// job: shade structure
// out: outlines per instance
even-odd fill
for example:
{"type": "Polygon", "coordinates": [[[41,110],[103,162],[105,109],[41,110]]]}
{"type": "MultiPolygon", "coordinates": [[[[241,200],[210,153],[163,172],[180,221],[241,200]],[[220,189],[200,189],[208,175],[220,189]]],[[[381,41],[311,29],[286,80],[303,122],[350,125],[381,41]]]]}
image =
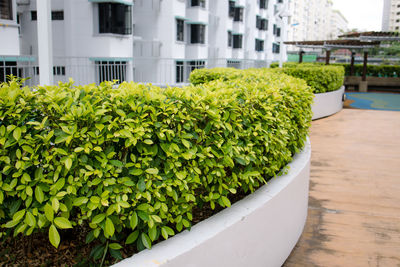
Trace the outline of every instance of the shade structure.
{"type": "Polygon", "coordinates": [[[339,38],[341,38],[347,40],[352,40],[367,41],[365,42],[372,41],[400,41],[400,36],[399,32],[382,32],[370,31],[368,32],[360,32],[350,33],[339,36],[339,38]]]}

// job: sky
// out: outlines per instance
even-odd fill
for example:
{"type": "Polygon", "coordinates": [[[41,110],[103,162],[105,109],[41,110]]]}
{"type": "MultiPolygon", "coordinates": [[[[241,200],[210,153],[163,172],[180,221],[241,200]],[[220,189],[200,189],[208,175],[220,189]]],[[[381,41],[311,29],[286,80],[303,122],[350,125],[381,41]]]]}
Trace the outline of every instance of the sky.
{"type": "Polygon", "coordinates": [[[348,21],[348,25],[349,29],[357,28],[359,30],[364,31],[381,31],[382,21],[383,8],[383,4],[384,0],[333,0],[333,8],[339,10],[345,17],[348,21]]]}

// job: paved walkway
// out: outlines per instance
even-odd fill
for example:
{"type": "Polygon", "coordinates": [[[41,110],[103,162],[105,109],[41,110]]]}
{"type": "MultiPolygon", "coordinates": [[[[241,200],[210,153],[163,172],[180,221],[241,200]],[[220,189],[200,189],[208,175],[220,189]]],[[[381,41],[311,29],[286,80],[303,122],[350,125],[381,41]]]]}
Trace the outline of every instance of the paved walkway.
{"type": "Polygon", "coordinates": [[[346,109],[331,117],[314,121],[311,130],[312,160],[308,220],[302,236],[296,247],[286,262],[285,267],[299,266],[303,267],[316,266],[390,266],[400,266],[400,112],[346,109]]]}

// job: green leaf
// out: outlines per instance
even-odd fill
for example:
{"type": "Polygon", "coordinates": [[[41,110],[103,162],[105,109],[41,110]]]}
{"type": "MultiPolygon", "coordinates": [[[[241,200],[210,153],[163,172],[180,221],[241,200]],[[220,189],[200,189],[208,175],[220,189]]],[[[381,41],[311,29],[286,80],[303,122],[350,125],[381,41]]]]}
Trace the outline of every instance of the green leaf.
{"type": "Polygon", "coordinates": [[[52,206],[48,204],[47,203],[44,207],[44,210],[46,218],[51,222],[53,221],[54,217],[54,212],[52,206]]]}
{"type": "Polygon", "coordinates": [[[122,248],[122,246],[120,244],[116,243],[111,243],[110,245],[109,243],[109,248],[113,249],[114,250],[118,250],[122,248]]]}
{"type": "Polygon", "coordinates": [[[69,170],[72,166],[72,159],[71,158],[67,158],[65,161],[65,167],[69,170]]]}
{"type": "Polygon", "coordinates": [[[58,228],[62,229],[66,229],[73,228],[71,223],[67,218],[61,217],[57,217],[54,219],[54,223],[58,228]]]}
{"type": "Polygon", "coordinates": [[[130,226],[133,231],[136,227],[138,223],[138,217],[136,213],[137,212],[134,212],[131,217],[130,220],[130,226]]]}
{"type": "Polygon", "coordinates": [[[106,217],[106,214],[102,213],[103,214],[99,214],[94,217],[92,221],[93,222],[91,223],[98,224],[103,221],[106,217]]]}
{"type": "Polygon", "coordinates": [[[151,139],[145,139],[143,142],[146,144],[150,145],[154,143],[153,142],[151,139]]]}
{"type": "Polygon", "coordinates": [[[148,168],[147,170],[146,168],[146,173],[153,174],[153,175],[157,175],[159,171],[157,168],[148,168]]]}
{"type": "Polygon", "coordinates": [[[143,178],[141,178],[138,183],[137,186],[140,192],[144,192],[146,188],[146,185],[143,178]]]}
{"type": "Polygon", "coordinates": [[[123,163],[121,161],[117,160],[110,160],[110,163],[114,166],[121,168],[123,167],[123,163]]]}
{"type": "Polygon", "coordinates": [[[115,229],[114,225],[111,219],[110,218],[106,218],[105,229],[105,236],[106,238],[111,237],[114,235],[115,229]]]}
{"type": "Polygon", "coordinates": [[[183,145],[187,148],[190,148],[191,147],[191,143],[188,141],[184,139],[181,140],[183,145]]]}
{"type": "Polygon", "coordinates": [[[141,175],[143,172],[141,169],[133,169],[128,172],[132,175],[137,176],[141,175]]]}
{"type": "Polygon", "coordinates": [[[31,214],[33,213],[27,212],[25,218],[25,223],[30,226],[32,227],[33,226],[36,224],[36,220],[34,216],[31,214]]]}
{"type": "Polygon", "coordinates": [[[55,196],[52,200],[52,207],[54,211],[54,212],[58,212],[60,204],[57,198],[55,196]]]}
{"type": "Polygon", "coordinates": [[[153,228],[150,228],[148,232],[149,234],[150,239],[153,241],[156,239],[157,235],[157,228],[155,227],[151,227],[153,228]]]}
{"type": "Polygon", "coordinates": [[[125,244],[132,244],[137,239],[139,235],[139,231],[137,230],[133,232],[127,237],[125,244]]]}
{"type": "Polygon", "coordinates": [[[51,244],[56,248],[58,248],[60,241],[60,236],[55,226],[53,225],[51,225],[49,229],[49,239],[51,244]]]}
{"type": "Polygon", "coordinates": [[[78,198],[73,201],[73,205],[76,206],[80,206],[87,203],[88,202],[88,198],[86,197],[80,197],[78,198]]]}
{"type": "Polygon", "coordinates": [[[150,239],[146,233],[142,233],[141,236],[141,240],[144,246],[149,249],[151,248],[151,245],[152,243],[150,239]]]}
{"type": "Polygon", "coordinates": [[[231,202],[230,201],[227,197],[223,196],[221,196],[221,199],[224,204],[226,207],[230,207],[231,206],[231,202]]]}
{"type": "Polygon", "coordinates": [[[18,128],[15,128],[13,132],[13,136],[16,141],[20,141],[19,140],[21,136],[21,128],[17,127],[18,128]]]}
{"type": "Polygon", "coordinates": [[[38,202],[41,203],[44,201],[44,195],[42,190],[40,186],[37,185],[35,189],[35,197],[38,202]]]}
{"type": "Polygon", "coordinates": [[[19,222],[24,216],[25,214],[25,210],[21,210],[17,212],[13,215],[13,221],[19,222]]]}

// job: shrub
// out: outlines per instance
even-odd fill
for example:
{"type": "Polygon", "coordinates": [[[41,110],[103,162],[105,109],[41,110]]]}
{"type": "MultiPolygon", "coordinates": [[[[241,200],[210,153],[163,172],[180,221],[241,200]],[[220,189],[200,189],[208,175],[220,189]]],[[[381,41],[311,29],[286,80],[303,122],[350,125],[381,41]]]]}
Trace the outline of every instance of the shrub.
{"type": "MultiPolygon", "coordinates": [[[[400,77],[400,66],[398,65],[367,65],[367,76],[376,77],[400,77]]],[[[355,64],[354,67],[354,76],[362,76],[363,70],[363,65],[361,64],[355,64]]],[[[343,66],[345,69],[345,74],[346,76],[350,76],[350,64],[333,64],[336,65],[343,66]]]]}
{"type": "Polygon", "coordinates": [[[320,65],[322,66],[309,64],[302,66],[302,64],[298,64],[297,66],[289,67],[285,67],[281,69],[275,69],[278,71],[282,71],[282,72],[291,76],[305,80],[309,86],[313,87],[313,92],[317,94],[327,92],[338,90],[343,84],[344,80],[344,68],[340,66],[320,65]]]}
{"type": "Polygon", "coordinates": [[[30,235],[35,232],[46,231],[53,246],[59,247],[61,232],[69,228],[90,227],[87,242],[99,240],[104,244],[95,251],[111,250],[114,256],[120,257],[119,250],[124,244],[135,244],[139,250],[151,247],[152,243],[161,238],[166,239],[185,228],[191,228],[192,208],[206,205],[223,207],[230,206],[229,198],[239,190],[252,192],[281,170],[303,146],[310,125],[312,93],[304,81],[284,75],[265,71],[241,72],[239,76],[247,79],[218,80],[199,86],[163,89],[153,86],[123,82],[116,90],[110,81],[99,85],[73,86],[72,82],[51,86],[33,88],[21,87],[21,82],[15,79],[0,85],[0,219],[2,236],[30,235]]]}

